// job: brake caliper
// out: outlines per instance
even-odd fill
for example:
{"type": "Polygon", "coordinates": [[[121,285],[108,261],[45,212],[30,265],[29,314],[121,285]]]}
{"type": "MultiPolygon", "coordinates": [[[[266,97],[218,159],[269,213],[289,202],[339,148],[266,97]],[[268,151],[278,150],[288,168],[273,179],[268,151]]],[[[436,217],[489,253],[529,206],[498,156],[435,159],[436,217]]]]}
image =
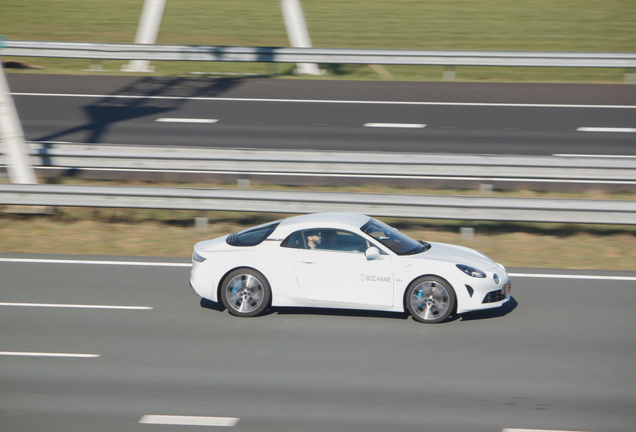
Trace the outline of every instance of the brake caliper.
{"type": "Polygon", "coordinates": [[[242,281],[237,281],[234,285],[231,291],[233,295],[234,294],[237,293],[242,287],[244,284],[244,282],[242,281]]]}
{"type": "Polygon", "coordinates": [[[418,307],[421,308],[423,307],[423,303],[421,301],[423,299],[424,295],[422,290],[419,290],[416,294],[420,301],[419,305],[418,307]]]}

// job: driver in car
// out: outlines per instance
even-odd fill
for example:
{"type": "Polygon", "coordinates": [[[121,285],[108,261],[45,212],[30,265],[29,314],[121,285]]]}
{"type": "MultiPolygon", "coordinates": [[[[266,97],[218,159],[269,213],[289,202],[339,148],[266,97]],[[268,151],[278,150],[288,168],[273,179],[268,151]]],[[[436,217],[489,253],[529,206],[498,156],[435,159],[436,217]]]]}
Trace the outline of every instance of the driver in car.
{"type": "Polygon", "coordinates": [[[319,247],[321,245],[322,241],[322,233],[319,231],[312,231],[307,234],[307,244],[310,249],[315,249],[319,247]]]}

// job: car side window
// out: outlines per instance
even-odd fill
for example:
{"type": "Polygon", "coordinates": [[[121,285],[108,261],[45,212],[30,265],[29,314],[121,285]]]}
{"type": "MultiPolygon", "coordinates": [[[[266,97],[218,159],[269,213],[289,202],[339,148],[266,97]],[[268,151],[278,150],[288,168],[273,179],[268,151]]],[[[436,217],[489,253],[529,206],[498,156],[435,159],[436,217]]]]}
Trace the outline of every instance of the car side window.
{"type": "Polygon", "coordinates": [[[369,242],[359,235],[347,231],[335,229],[322,229],[306,233],[307,244],[307,248],[322,250],[345,252],[354,252],[363,253],[369,246],[369,242]]]}
{"type": "Polygon", "coordinates": [[[302,231],[297,231],[288,236],[281,244],[281,247],[293,248],[300,249],[305,249],[306,245],[304,240],[302,231]]]}
{"type": "MultiPolygon", "coordinates": [[[[303,230],[297,231],[288,236],[281,244],[281,247],[300,249],[317,250],[322,250],[363,253],[371,246],[377,247],[367,240],[356,234],[348,231],[333,229],[313,229],[309,230],[303,230]]],[[[378,248],[381,255],[388,255],[382,248],[378,248]]]]}
{"type": "Polygon", "coordinates": [[[350,232],[344,231],[336,231],[333,238],[334,250],[344,251],[349,252],[359,252],[363,253],[370,246],[368,242],[363,238],[357,235],[350,232]]]}

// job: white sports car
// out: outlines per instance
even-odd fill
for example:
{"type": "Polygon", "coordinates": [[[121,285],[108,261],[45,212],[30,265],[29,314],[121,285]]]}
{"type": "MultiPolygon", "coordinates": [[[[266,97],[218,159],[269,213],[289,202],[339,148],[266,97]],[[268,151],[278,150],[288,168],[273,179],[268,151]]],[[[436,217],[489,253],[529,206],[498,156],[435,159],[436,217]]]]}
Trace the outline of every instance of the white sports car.
{"type": "Polygon", "coordinates": [[[511,283],[504,267],[480,252],[464,247],[440,243],[415,241],[398,230],[370,217],[356,214],[309,214],[272,222],[222,237],[197,243],[194,248],[190,284],[195,293],[214,302],[221,301],[231,314],[246,317],[257,316],[269,307],[294,306],[410,312],[415,320],[426,323],[440,323],[453,314],[499,307],[509,300],[511,283]]]}

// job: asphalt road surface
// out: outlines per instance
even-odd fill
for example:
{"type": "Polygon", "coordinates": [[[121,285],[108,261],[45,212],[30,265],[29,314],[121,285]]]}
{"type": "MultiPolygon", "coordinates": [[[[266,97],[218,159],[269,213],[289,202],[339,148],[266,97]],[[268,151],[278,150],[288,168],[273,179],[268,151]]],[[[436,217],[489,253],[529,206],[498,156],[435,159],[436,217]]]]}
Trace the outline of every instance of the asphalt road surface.
{"type": "Polygon", "coordinates": [[[199,426],[171,426],[143,423],[174,421],[174,418],[143,416],[178,416],[177,421],[222,423],[244,431],[373,431],[498,432],[505,428],[606,432],[632,431],[636,420],[636,375],[633,368],[636,351],[636,272],[511,269],[514,299],[500,311],[469,314],[441,325],[422,325],[402,314],[279,308],[262,317],[243,319],[234,317],[195,296],[188,286],[188,260],[178,259],[15,255],[0,253],[0,428],[3,432],[60,431],[164,431],[205,430],[199,426]],[[24,262],[32,258],[75,260],[107,260],[111,263],[24,262]],[[621,276],[617,280],[591,279],[583,275],[621,276]],[[553,274],[580,275],[578,279],[559,278],[553,274]],[[85,306],[116,306],[130,309],[89,308],[85,306]],[[552,276],[528,277],[530,273],[552,276]]]}
{"type": "Polygon", "coordinates": [[[116,77],[9,74],[9,82],[28,140],[91,143],[245,148],[415,152],[541,155],[570,154],[636,156],[636,86],[623,85],[375,82],[307,80],[232,79],[150,77],[116,77]]]}

